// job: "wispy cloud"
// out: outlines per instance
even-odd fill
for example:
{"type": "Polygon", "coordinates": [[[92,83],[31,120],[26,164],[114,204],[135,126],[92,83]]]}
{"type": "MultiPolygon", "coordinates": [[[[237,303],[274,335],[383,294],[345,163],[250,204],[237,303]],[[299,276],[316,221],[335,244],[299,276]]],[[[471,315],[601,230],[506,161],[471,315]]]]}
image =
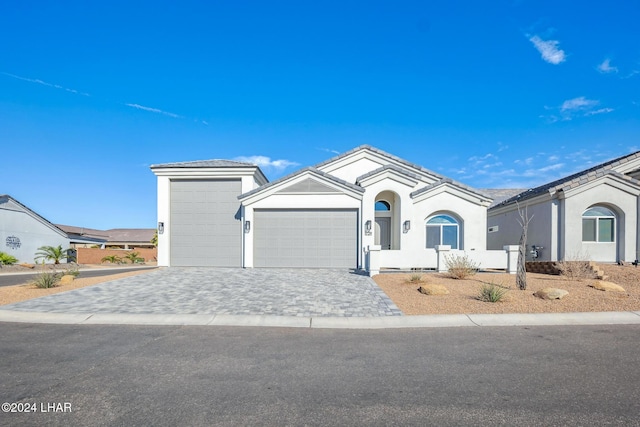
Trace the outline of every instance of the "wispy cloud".
{"type": "Polygon", "coordinates": [[[1,72],[1,74],[20,80],[24,81],[38,84],[49,87],[66,91],[75,94],[89,97],[90,94],[73,89],[56,84],[49,83],[39,79],[33,79],[20,76],[4,72],[1,72]]]}
{"type": "Polygon", "coordinates": [[[540,117],[547,119],[551,123],[559,121],[569,121],[576,117],[585,117],[613,112],[613,108],[608,107],[596,108],[600,106],[600,101],[591,99],[582,96],[563,101],[561,105],[557,107],[551,107],[545,106],[545,110],[556,111],[556,113],[549,115],[541,115],[540,117]]]}
{"type": "Polygon", "coordinates": [[[183,118],[180,115],[155,108],[145,106],[137,104],[127,103],[124,104],[124,105],[137,109],[150,112],[161,114],[171,117],[176,118],[183,118]]]}
{"type": "Polygon", "coordinates": [[[566,100],[561,104],[560,110],[562,112],[568,112],[581,111],[588,110],[600,104],[598,100],[590,100],[583,96],[572,99],[566,100]]]}
{"type": "Polygon", "coordinates": [[[276,160],[272,160],[270,157],[258,155],[252,156],[240,156],[235,158],[236,161],[251,163],[256,165],[262,168],[268,169],[272,169],[277,171],[281,171],[289,167],[298,165],[298,163],[287,160],[282,159],[276,160]]]}
{"type": "Polygon", "coordinates": [[[618,68],[611,65],[611,60],[608,58],[601,63],[597,66],[597,70],[601,73],[605,74],[610,73],[616,73],[618,72],[618,68]]]}
{"type": "Polygon", "coordinates": [[[318,150],[334,154],[339,154],[342,152],[333,149],[317,147],[318,150]]]}
{"type": "Polygon", "coordinates": [[[561,63],[566,60],[566,55],[564,51],[558,47],[560,41],[554,40],[544,40],[537,35],[530,36],[526,35],[540,53],[543,60],[549,63],[556,65],[561,63]]]}

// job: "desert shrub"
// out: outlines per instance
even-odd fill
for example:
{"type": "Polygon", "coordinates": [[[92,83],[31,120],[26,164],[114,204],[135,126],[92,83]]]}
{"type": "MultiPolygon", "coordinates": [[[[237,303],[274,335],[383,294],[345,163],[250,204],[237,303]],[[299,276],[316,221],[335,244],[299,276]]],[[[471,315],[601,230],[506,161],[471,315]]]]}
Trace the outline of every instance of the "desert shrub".
{"type": "Polygon", "coordinates": [[[60,279],[61,275],[59,273],[50,271],[43,271],[36,276],[33,283],[37,288],[50,288],[55,287],[60,279]]]}
{"type": "Polygon", "coordinates": [[[490,302],[495,303],[503,300],[505,296],[508,291],[508,289],[493,283],[488,284],[483,284],[480,289],[477,299],[484,302],[490,302]]]}
{"type": "Polygon", "coordinates": [[[477,264],[473,261],[466,255],[455,255],[445,256],[445,266],[447,267],[449,276],[455,279],[464,279],[468,277],[476,274],[479,268],[480,264],[477,264]]]}
{"type": "Polygon", "coordinates": [[[413,274],[409,277],[408,281],[412,283],[416,283],[421,281],[422,279],[422,275],[420,274],[413,274]]]}
{"type": "Polygon", "coordinates": [[[69,267],[63,272],[63,275],[71,275],[75,277],[78,277],[80,274],[79,268],[77,265],[73,265],[69,267]]]}
{"type": "Polygon", "coordinates": [[[582,253],[578,253],[565,257],[564,260],[556,262],[554,265],[561,275],[573,280],[581,280],[594,278],[594,273],[589,261],[588,260],[589,256],[582,253]]]}
{"type": "Polygon", "coordinates": [[[5,265],[12,265],[18,262],[17,258],[11,255],[4,252],[0,252],[0,266],[5,265]]]}

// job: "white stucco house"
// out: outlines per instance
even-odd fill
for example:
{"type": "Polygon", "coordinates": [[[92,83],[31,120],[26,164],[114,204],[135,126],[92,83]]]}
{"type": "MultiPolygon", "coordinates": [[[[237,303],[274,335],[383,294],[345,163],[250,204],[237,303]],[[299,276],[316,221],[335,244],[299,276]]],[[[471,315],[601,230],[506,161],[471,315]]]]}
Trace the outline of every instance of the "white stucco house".
{"type": "Polygon", "coordinates": [[[158,179],[158,264],[164,266],[289,267],[348,268],[370,270],[372,255],[381,268],[437,268],[439,251],[465,251],[489,266],[507,268],[505,250],[487,251],[486,234],[487,211],[492,199],[472,188],[373,147],[364,145],[356,148],[312,167],[308,167],[270,183],[256,165],[226,160],[213,160],[152,165],[151,169],[158,179]]]}
{"type": "Polygon", "coordinates": [[[630,261],[636,260],[640,251],[639,227],[640,215],[640,151],[598,165],[589,169],[523,192],[488,209],[488,247],[495,249],[518,241],[522,230],[518,222],[518,207],[526,210],[531,219],[528,230],[528,253],[531,260],[532,245],[543,248],[537,250],[538,260],[547,261],[569,260],[580,258],[603,262],[630,261]]]}
{"type": "Polygon", "coordinates": [[[17,258],[20,263],[33,263],[35,254],[40,246],[61,246],[68,249],[70,241],[68,235],[62,230],[9,195],[0,195],[0,251],[4,252],[17,258]]]}

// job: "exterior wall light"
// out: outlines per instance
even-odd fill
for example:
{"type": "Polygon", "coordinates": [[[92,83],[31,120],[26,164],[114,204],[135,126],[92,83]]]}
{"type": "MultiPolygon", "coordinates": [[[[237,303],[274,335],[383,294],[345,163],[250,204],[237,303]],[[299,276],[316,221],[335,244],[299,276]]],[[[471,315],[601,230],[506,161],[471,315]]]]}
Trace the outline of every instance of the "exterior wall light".
{"type": "Polygon", "coordinates": [[[365,223],[365,234],[367,235],[371,235],[372,220],[367,220],[365,223]]]}
{"type": "Polygon", "coordinates": [[[164,222],[158,222],[158,234],[163,234],[164,232],[164,222]]]}
{"type": "Polygon", "coordinates": [[[244,226],[244,231],[245,233],[249,233],[251,228],[251,222],[249,221],[245,221],[244,226]]]}
{"type": "Polygon", "coordinates": [[[410,229],[410,227],[411,225],[409,220],[406,220],[403,224],[403,229],[404,233],[407,233],[410,229]]]}

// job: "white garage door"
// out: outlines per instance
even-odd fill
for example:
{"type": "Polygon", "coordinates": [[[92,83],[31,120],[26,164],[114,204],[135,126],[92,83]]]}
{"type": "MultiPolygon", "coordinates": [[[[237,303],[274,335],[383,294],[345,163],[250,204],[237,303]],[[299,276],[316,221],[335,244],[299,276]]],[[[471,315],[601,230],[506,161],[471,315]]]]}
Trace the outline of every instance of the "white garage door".
{"type": "Polygon", "coordinates": [[[173,180],[171,183],[170,266],[195,266],[242,267],[242,231],[239,211],[240,204],[237,198],[241,191],[241,180],[173,180]]]}
{"type": "Polygon", "coordinates": [[[254,266],[259,267],[300,267],[323,268],[355,268],[357,264],[357,210],[331,210],[311,209],[290,210],[255,210],[254,215],[254,266]]]}

